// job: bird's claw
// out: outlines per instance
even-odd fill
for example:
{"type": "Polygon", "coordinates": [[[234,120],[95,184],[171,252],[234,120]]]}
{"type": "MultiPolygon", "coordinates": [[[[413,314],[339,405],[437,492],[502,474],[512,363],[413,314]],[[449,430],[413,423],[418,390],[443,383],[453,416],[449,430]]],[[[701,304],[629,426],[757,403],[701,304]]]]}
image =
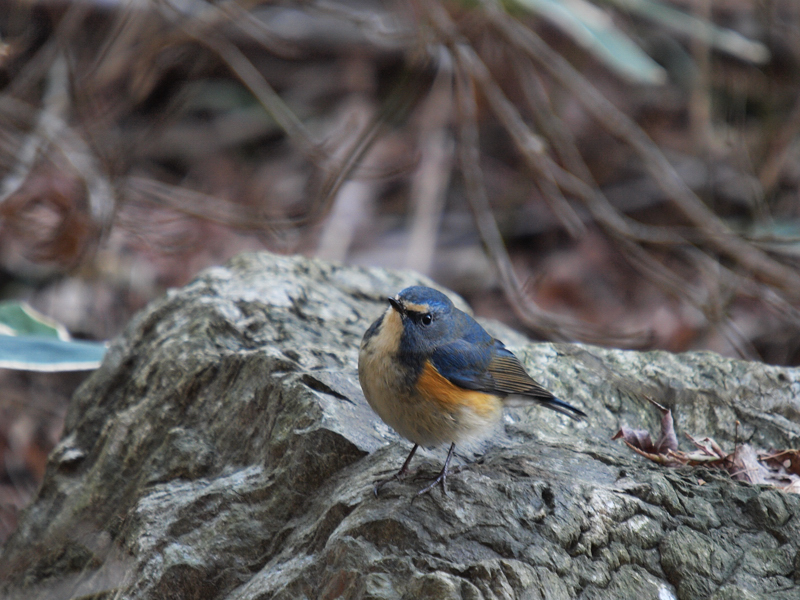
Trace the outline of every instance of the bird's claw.
{"type": "Polygon", "coordinates": [[[421,490],[412,498],[411,503],[419,497],[424,494],[428,493],[435,487],[440,484],[441,484],[443,492],[445,496],[449,496],[447,489],[446,480],[447,475],[451,473],[447,471],[442,471],[432,482],[421,490]]]}

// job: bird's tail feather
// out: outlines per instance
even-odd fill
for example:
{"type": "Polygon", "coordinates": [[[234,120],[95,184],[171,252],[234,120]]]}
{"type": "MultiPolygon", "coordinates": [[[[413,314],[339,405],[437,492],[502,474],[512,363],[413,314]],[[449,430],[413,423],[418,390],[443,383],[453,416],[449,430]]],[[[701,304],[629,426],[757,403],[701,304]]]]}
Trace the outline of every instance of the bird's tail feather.
{"type": "Polygon", "coordinates": [[[537,398],[541,403],[543,405],[548,408],[577,420],[587,417],[587,414],[581,410],[554,396],[548,399],[543,399],[537,398]]]}

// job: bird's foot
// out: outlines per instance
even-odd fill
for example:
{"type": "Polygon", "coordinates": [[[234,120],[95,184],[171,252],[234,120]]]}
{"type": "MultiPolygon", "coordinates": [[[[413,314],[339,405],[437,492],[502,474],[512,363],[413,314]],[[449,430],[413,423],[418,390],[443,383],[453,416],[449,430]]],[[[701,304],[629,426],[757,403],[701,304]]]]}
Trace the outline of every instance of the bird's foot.
{"type": "Polygon", "coordinates": [[[450,448],[442,470],[438,476],[428,485],[418,492],[411,500],[412,504],[414,500],[422,495],[430,492],[435,487],[440,484],[441,484],[444,495],[448,496],[446,481],[447,476],[461,470],[460,466],[453,470],[449,470],[449,464],[453,454],[456,443],[452,443],[450,448]]]}
{"type": "Polygon", "coordinates": [[[393,475],[387,478],[379,480],[374,484],[373,491],[375,496],[378,497],[379,491],[387,484],[394,481],[401,482],[408,476],[413,475],[417,472],[417,469],[409,469],[402,469],[393,475]]]}
{"type": "Polygon", "coordinates": [[[446,478],[450,471],[445,471],[443,470],[432,482],[415,494],[411,501],[412,502],[420,496],[430,492],[433,488],[440,484],[441,484],[444,495],[448,496],[446,481],[446,478]]]}
{"type": "Polygon", "coordinates": [[[401,468],[396,474],[389,478],[376,482],[373,489],[375,497],[377,497],[379,491],[383,486],[392,481],[402,481],[406,475],[410,472],[409,467],[410,462],[418,447],[416,443],[403,464],[401,468]]]}

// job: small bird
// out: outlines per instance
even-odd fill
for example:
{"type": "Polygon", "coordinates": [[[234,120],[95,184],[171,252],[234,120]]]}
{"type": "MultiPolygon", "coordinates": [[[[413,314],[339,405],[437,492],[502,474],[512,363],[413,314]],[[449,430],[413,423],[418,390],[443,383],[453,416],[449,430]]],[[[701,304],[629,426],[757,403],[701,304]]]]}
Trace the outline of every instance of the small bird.
{"type": "Polygon", "coordinates": [[[530,377],[516,357],[500,342],[487,333],[472,317],[455,307],[446,295],[429,287],[413,286],[403,290],[394,298],[388,298],[389,308],[368,328],[361,342],[358,367],[360,384],[370,405],[380,418],[402,436],[415,444],[398,473],[392,478],[376,484],[374,492],[392,479],[401,480],[408,472],[409,464],[419,446],[431,447],[450,442],[450,448],[441,473],[416,495],[424,494],[440,483],[445,494],[448,469],[456,444],[485,434],[500,420],[503,406],[512,397],[529,399],[574,418],[586,417],[584,412],[557,398],[530,377]]]}

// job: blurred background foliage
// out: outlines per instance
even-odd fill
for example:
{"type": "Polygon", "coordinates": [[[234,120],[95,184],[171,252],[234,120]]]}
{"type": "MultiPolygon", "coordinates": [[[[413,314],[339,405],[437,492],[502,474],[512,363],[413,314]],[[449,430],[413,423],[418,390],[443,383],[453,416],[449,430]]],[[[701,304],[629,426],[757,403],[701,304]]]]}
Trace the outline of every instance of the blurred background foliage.
{"type": "MultiPolygon", "coordinates": [[[[300,253],[349,263],[414,268],[465,295],[479,315],[500,319],[538,338],[679,351],[699,349],[782,365],[800,364],[800,143],[800,4],[793,0],[424,0],[284,0],[8,0],[0,4],[0,298],[23,301],[62,324],[77,338],[105,341],[120,332],[132,314],[169,287],[186,284],[200,270],[246,250],[300,253]]],[[[48,453],[58,436],[67,399],[85,375],[1,371],[0,381],[0,541],[14,528],[16,511],[34,492],[48,453]]]]}

